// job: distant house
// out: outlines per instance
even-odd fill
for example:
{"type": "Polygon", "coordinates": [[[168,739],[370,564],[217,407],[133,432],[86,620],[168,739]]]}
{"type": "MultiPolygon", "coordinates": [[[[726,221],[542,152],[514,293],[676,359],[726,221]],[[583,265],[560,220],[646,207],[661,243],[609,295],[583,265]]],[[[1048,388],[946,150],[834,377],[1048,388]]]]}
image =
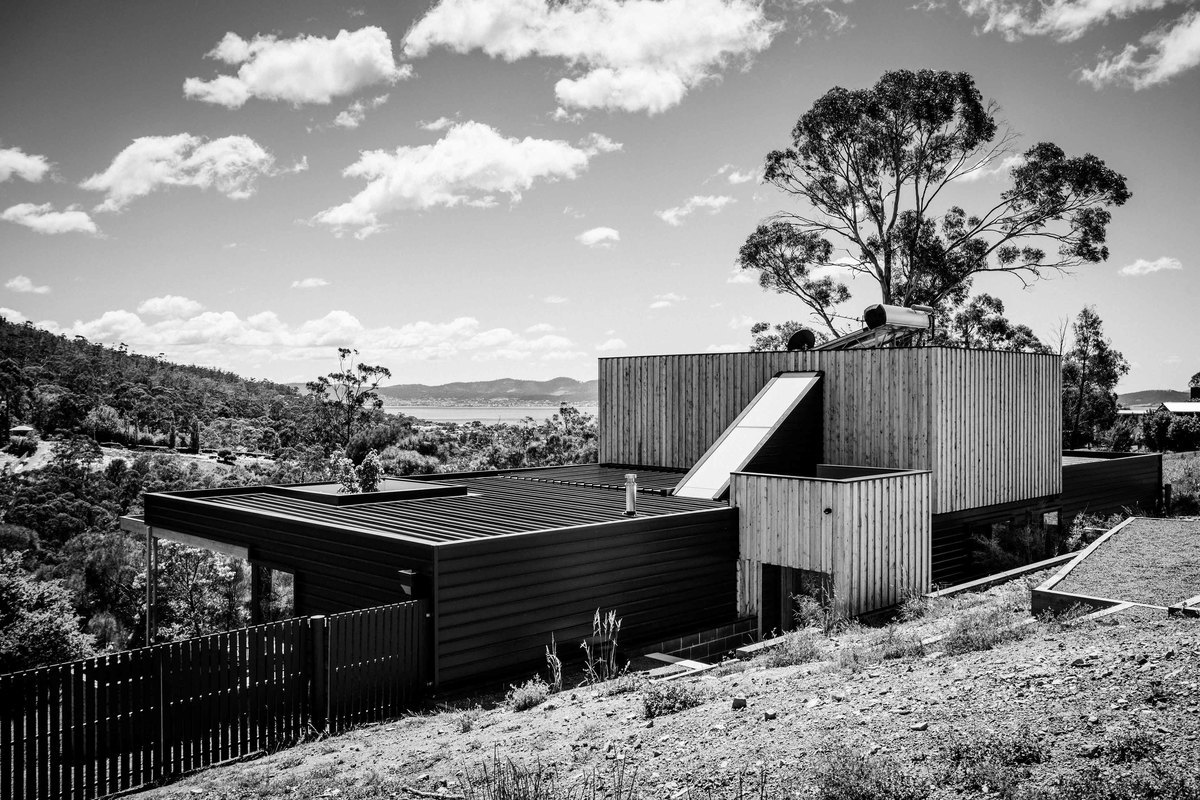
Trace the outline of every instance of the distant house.
{"type": "Polygon", "coordinates": [[[9,434],[12,436],[28,436],[35,433],[35,429],[31,426],[27,425],[20,425],[16,426],[12,426],[9,430],[9,434]]]}
{"type": "Polygon", "coordinates": [[[1162,403],[1157,410],[1165,410],[1174,415],[1186,415],[1195,416],[1200,415],[1200,400],[1194,400],[1187,402],[1170,402],[1162,403]]]}

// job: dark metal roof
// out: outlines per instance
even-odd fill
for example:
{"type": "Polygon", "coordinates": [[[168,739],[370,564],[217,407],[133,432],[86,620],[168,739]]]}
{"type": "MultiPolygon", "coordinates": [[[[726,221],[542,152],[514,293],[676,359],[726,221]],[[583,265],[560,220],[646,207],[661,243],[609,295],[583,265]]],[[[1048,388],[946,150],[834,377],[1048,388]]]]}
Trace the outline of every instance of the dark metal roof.
{"type": "Polygon", "coordinates": [[[723,508],[724,503],[660,495],[659,490],[676,485],[681,473],[594,465],[583,465],[556,469],[496,474],[473,478],[454,475],[452,483],[469,489],[467,495],[364,503],[346,506],[333,506],[272,492],[267,486],[258,492],[244,488],[228,492],[176,493],[159,496],[185,498],[192,503],[213,507],[215,517],[220,515],[219,509],[357,531],[395,536],[418,542],[436,544],[625,520],[624,474],[636,471],[639,485],[655,491],[638,495],[637,516],[642,518],[723,508]]]}

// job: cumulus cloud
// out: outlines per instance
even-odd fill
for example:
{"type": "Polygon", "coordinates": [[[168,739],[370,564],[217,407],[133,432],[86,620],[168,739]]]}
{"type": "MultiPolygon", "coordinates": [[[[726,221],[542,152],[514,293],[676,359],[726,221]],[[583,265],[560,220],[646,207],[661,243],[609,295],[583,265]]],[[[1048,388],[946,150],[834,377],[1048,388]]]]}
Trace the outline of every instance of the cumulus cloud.
{"type": "Polygon", "coordinates": [[[23,275],[18,275],[6,282],[5,287],[13,292],[24,293],[45,294],[50,292],[50,287],[46,285],[35,285],[31,279],[23,275]]]}
{"type": "Polygon", "coordinates": [[[1141,37],[1139,45],[1127,44],[1120,53],[1101,59],[1093,68],[1081,70],[1081,77],[1098,89],[1110,84],[1123,83],[1140,90],[1166,82],[1176,76],[1200,65],[1200,10],[1192,10],[1171,23],[1141,37]]]}
{"type": "Polygon", "coordinates": [[[248,41],[229,31],[206,56],[230,65],[239,65],[236,75],[221,74],[209,81],[194,77],[186,79],[183,87],[185,97],[230,108],[239,108],[251,98],[289,102],[296,106],[304,104],[328,104],[336,97],[347,96],[370,86],[393,83],[411,76],[412,66],[395,64],[389,37],[381,28],[370,26],[351,32],[343,29],[333,38],[302,36],[290,39],[259,35],[248,41]]]}
{"type": "Polygon", "coordinates": [[[1183,269],[1182,263],[1178,259],[1171,257],[1164,257],[1151,261],[1141,258],[1119,270],[1119,274],[1126,276],[1140,276],[1162,271],[1174,271],[1183,269]]]}
{"type": "Polygon", "coordinates": [[[446,116],[442,116],[432,121],[421,121],[417,126],[423,129],[430,131],[441,131],[447,129],[455,124],[455,120],[446,116]]]}
{"type": "Polygon", "coordinates": [[[688,216],[700,210],[706,211],[710,214],[719,213],[726,205],[736,202],[733,197],[721,195],[717,196],[712,195],[704,196],[697,195],[688,199],[683,205],[663,210],[657,211],[656,215],[666,223],[673,226],[681,226],[688,216]]]}
{"type": "Polygon", "coordinates": [[[559,104],[568,108],[605,109],[658,113],[679,104],[688,91],[715,77],[732,62],[743,62],[766,49],[783,25],[765,19],[762,3],[752,0],[596,0],[586,3],[548,3],[543,0],[510,0],[501,4],[486,0],[441,0],[411,28],[403,43],[406,56],[421,57],[440,46],[463,54],[475,50],[510,62],[533,56],[565,60],[568,73],[554,86],[559,104]]]}
{"type": "Polygon", "coordinates": [[[123,341],[138,352],[162,352],[174,360],[227,363],[231,355],[273,361],[329,358],[332,348],[345,346],[358,349],[365,361],[395,365],[429,360],[516,361],[563,361],[582,356],[580,349],[568,337],[544,332],[525,334],[502,327],[484,327],[475,317],[461,317],[446,321],[418,321],[399,326],[369,327],[345,310],[334,310],[319,318],[289,324],[268,310],[244,318],[231,311],[203,311],[186,316],[170,316],[150,321],[143,312],[134,313],[124,309],[108,311],[93,319],[62,327],[52,322],[38,323],[57,333],[85,336],[88,340],[112,345],[123,341]]]}
{"type": "Polygon", "coordinates": [[[464,205],[490,208],[498,203],[497,195],[506,195],[513,204],[538,181],[570,180],[578,176],[600,150],[596,147],[576,147],[562,140],[506,137],[488,125],[471,121],[454,124],[435,144],[399,147],[393,152],[378,150],[361,152],[359,160],[342,171],[345,177],[366,179],[367,186],[348,201],[315,214],[311,222],[329,226],[339,235],[350,230],[361,239],[382,229],[381,217],[392,212],[464,205]]]}
{"type": "Polygon", "coordinates": [[[378,108],[387,102],[391,95],[386,94],[367,100],[357,100],[351,103],[349,107],[338,114],[333,123],[335,126],[350,129],[357,128],[364,120],[368,111],[378,108]]]}
{"type": "MultiPolygon", "coordinates": [[[[245,199],[255,192],[257,178],[277,174],[274,157],[254,140],[244,136],[229,136],[207,141],[202,137],[182,133],[177,135],[139,137],[117,155],[107,170],[92,176],[80,184],[82,188],[105,193],[106,199],[93,210],[112,212],[121,211],[132,201],[162,188],[178,186],[214,189],[232,199],[245,199]]],[[[308,166],[304,161],[287,171],[301,171],[308,166]]]]}
{"type": "Polygon", "coordinates": [[[734,284],[756,284],[758,280],[751,271],[736,266],[731,269],[725,283],[734,284]]]}
{"type": "Polygon", "coordinates": [[[41,234],[59,234],[77,232],[96,234],[99,230],[94,222],[86,212],[73,205],[62,211],[55,211],[51,203],[40,204],[24,203],[9,207],[0,214],[0,219],[27,227],[41,234]]]}
{"type": "Polygon", "coordinates": [[[626,349],[627,345],[626,342],[618,338],[611,338],[595,346],[595,351],[605,352],[626,349]]]}
{"type": "Polygon", "coordinates": [[[204,307],[201,303],[182,296],[168,295],[150,298],[142,302],[137,308],[137,313],[176,319],[191,317],[201,312],[204,307]]]}
{"type": "Polygon", "coordinates": [[[45,156],[25,153],[19,147],[9,148],[0,147],[0,183],[5,182],[16,176],[30,182],[39,182],[50,172],[52,165],[45,156]]]}
{"type": "Polygon", "coordinates": [[[296,289],[306,289],[321,288],[330,284],[327,280],[317,277],[310,277],[304,279],[296,280],[291,283],[291,288],[296,289]]]}
{"type": "Polygon", "coordinates": [[[550,304],[564,304],[569,302],[569,299],[563,296],[557,295],[550,295],[543,298],[543,302],[550,304]]]}
{"type": "Polygon", "coordinates": [[[669,292],[664,294],[655,295],[653,301],[649,306],[650,309],[659,309],[672,307],[681,302],[685,301],[686,297],[673,292],[669,292]]]}
{"type": "Polygon", "coordinates": [[[618,231],[609,227],[596,227],[583,232],[575,237],[577,241],[586,246],[594,248],[610,248],[620,241],[620,235],[618,231]]]}

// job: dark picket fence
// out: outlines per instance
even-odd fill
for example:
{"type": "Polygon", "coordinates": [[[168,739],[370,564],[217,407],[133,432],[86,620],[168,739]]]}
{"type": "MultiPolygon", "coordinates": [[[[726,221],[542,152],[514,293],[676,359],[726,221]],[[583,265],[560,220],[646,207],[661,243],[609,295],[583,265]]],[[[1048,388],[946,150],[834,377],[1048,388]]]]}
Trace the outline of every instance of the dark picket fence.
{"type": "Polygon", "coordinates": [[[0,800],[89,800],[140,787],[221,762],[294,744],[310,733],[341,731],[358,724],[397,716],[416,702],[427,683],[427,602],[420,600],[322,617],[299,618],[0,676],[0,800]]]}

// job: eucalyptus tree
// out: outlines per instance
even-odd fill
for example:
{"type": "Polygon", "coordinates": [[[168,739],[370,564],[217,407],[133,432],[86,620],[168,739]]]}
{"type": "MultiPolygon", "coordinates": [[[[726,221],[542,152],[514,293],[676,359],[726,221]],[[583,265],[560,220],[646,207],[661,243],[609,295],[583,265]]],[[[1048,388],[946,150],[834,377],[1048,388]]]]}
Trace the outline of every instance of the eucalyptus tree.
{"type": "Polygon", "coordinates": [[[1131,198],[1124,177],[1093,155],[1070,156],[1054,143],[1042,142],[1016,154],[1016,135],[999,127],[996,102],[984,100],[971,75],[964,72],[901,70],[885,73],[871,89],[833,88],[817,100],[793,127],[791,146],[767,154],[762,178],[796,201],[800,208],[780,212],[759,225],[739,250],[739,266],[757,272],[761,287],[797,297],[811,312],[816,324],[838,335],[837,308],[851,297],[849,277],[863,278],[877,290],[876,302],[902,305],[925,304],[947,311],[966,301],[975,275],[1008,272],[1027,284],[1049,275],[1107,259],[1106,235],[1112,209],[1131,198]],[[951,187],[1007,169],[1010,185],[972,212],[950,202],[951,187]]]}

